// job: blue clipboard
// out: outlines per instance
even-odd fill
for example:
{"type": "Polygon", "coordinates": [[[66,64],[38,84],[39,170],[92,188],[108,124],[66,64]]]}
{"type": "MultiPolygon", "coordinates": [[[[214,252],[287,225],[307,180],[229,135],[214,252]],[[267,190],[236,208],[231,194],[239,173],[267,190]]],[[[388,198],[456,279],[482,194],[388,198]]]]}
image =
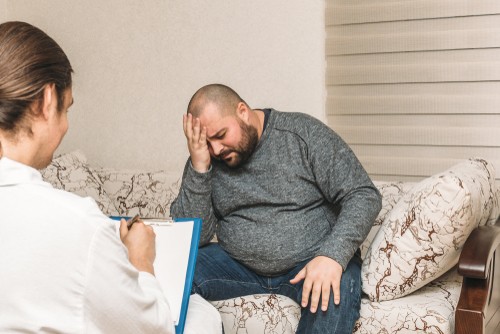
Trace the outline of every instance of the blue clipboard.
{"type": "Polygon", "coordinates": [[[175,223],[180,223],[188,221],[194,221],[191,242],[190,253],[186,274],[183,296],[182,300],[180,318],[177,326],[175,326],[176,334],[183,334],[189,302],[195,270],[197,256],[198,252],[198,248],[201,232],[202,222],[201,218],[179,218],[175,219],[175,223]]]}
{"type": "MultiPolygon", "coordinates": [[[[189,257],[187,263],[187,268],[185,278],[184,289],[182,295],[182,299],[179,317],[175,330],[176,334],[183,334],[184,330],[191,291],[194,275],[199,243],[202,222],[201,218],[178,218],[174,220],[174,224],[180,224],[184,222],[193,222],[191,242],[189,249],[189,257]]],[[[111,219],[119,221],[121,218],[128,219],[132,217],[118,216],[110,216],[111,219]]],[[[158,258],[158,252],[157,254],[157,260],[158,258]]]]}

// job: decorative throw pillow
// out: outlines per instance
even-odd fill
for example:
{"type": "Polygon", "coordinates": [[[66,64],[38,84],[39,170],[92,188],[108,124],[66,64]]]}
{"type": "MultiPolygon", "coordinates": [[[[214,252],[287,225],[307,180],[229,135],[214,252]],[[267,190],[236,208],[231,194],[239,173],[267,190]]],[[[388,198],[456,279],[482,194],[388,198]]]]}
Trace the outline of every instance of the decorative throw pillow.
{"type": "Polygon", "coordinates": [[[493,197],[496,191],[493,166],[483,159],[471,159],[456,165],[444,172],[428,178],[418,183],[400,199],[387,216],[369,248],[362,267],[362,282],[363,290],[372,301],[391,300],[411,293],[443,274],[456,264],[464,242],[472,230],[479,225],[483,225],[489,220],[493,210],[493,197]]]}
{"type": "Polygon", "coordinates": [[[497,187],[497,190],[495,195],[493,198],[493,204],[492,215],[491,213],[490,218],[486,223],[486,225],[494,225],[500,217],[500,187],[497,187]]]}
{"type": "Polygon", "coordinates": [[[116,210],[109,197],[105,191],[96,173],[92,168],[88,166],[86,158],[81,151],[75,151],[55,157],[50,165],[44,169],[40,171],[45,181],[51,183],[54,188],[65,190],[79,195],[85,197],[90,197],[94,199],[103,213],[108,215],[112,212],[116,210]]]}
{"type": "Polygon", "coordinates": [[[125,216],[131,216],[138,214],[144,218],[164,218],[170,216],[170,205],[177,196],[181,181],[181,175],[178,173],[173,173],[165,171],[146,172],[108,169],[102,169],[97,171],[104,188],[114,203],[117,210],[116,215],[125,216]]]}
{"type": "Polygon", "coordinates": [[[369,247],[387,215],[392,209],[403,195],[411,189],[415,183],[413,182],[403,182],[377,181],[373,182],[379,191],[382,197],[382,207],[374,222],[372,227],[368,235],[360,246],[361,256],[364,260],[369,247]]]}

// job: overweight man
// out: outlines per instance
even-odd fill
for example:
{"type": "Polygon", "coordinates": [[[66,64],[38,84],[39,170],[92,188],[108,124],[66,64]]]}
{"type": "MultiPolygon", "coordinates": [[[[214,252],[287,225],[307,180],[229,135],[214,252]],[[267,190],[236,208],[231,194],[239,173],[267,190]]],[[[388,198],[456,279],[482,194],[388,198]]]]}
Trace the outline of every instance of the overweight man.
{"type": "Polygon", "coordinates": [[[381,197],[353,152],[335,132],[321,122],[306,114],[283,112],[272,109],[252,109],[232,88],[219,84],[212,84],[200,88],[190,100],[183,124],[190,156],[185,166],[180,193],[170,208],[172,217],[201,217],[203,221],[199,253],[192,292],[210,300],[219,300],[260,293],[273,293],[288,296],[301,305],[302,309],[297,333],[351,333],[359,314],[361,294],[360,261],[358,248],[368,233],[381,207],[381,197]],[[216,233],[219,243],[210,242],[216,233]]]}

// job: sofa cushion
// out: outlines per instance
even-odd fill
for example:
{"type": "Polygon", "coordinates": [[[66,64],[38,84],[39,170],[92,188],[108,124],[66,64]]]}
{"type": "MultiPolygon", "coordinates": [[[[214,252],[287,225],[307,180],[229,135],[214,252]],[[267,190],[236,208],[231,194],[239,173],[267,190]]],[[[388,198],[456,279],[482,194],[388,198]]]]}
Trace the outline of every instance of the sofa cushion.
{"type": "Polygon", "coordinates": [[[102,184],[95,170],[88,165],[86,157],[82,152],[77,150],[69,153],[63,154],[53,159],[50,165],[40,171],[45,181],[50,183],[55,188],[64,190],[86,197],[90,197],[94,199],[103,213],[109,215],[116,210],[102,184]]]}
{"type": "MultiPolygon", "coordinates": [[[[373,302],[364,297],[361,301],[360,317],[356,323],[353,334],[391,333],[450,334],[454,333],[454,316],[460,293],[462,282],[462,278],[454,269],[443,276],[414,293],[406,297],[391,301],[373,302]]],[[[270,294],[256,294],[219,301],[211,302],[221,315],[226,334],[249,333],[259,333],[270,334],[274,333],[289,334],[295,333],[300,317],[301,308],[296,302],[285,296],[270,294]]]]}
{"type": "Polygon", "coordinates": [[[354,334],[390,333],[450,334],[454,334],[455,312],[459,299],[462,283],[462,277],[453,269],[436,280],[423,287],[417,291],[407,296],[395,300],[375,302],[371,301],[367,298],[362,298],[360,313],[360,317],[355,325],[354,334]]]}
{"type": "Polygon", "coordinates": [[[474,228],[489,222],[493,206],[493,197],[496,192],[493,167],[483,159],[472,159],[458,164],[446,171],[428,178],[418,183],[400,199],[386,217],[369,248],[362,266],[362,282],[363,290],[372,301],[390,300],[406,295],[418,289],[443,274],[456,264],[462,247],[467,237],[474,228]]]}
{"type": "Polygon", "coordinates": [[[224,300],[211,302],[221,315],[225,334],[248,333],[257,333],[270,334],[274,333],[291,334],[295,333],[300,318],[301,310],[298,304],[291,299],[285,296],[273,294],[256,294],[224,300]]]}
{"type": "Polygon", "coordinates": [[[179,190],[181,179],[181,174],[164,171],[158,171],[150,172],[127,170],[118,170],[106,168],[96,170],[105,190],[108,193],[116,208],[116,212],[112,215],[127,216],[132,216],[138,213],[141,217],[148,218],[164,218],[170,216],[170,205],[177,195],[179,190]]]}

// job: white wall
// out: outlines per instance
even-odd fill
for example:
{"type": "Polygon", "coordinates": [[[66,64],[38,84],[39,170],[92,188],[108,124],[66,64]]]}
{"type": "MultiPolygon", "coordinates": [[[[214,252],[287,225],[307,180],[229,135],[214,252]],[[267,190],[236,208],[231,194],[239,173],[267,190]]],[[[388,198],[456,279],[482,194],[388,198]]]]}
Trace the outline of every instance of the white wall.
{"type": "Polygon", "coordinates": [[[224,83],[232,87],[253,107],[273,107],[280,110],[305,112],[325,121],[324,108],[325,91],[324,84],[324,0],[278,0],[229,1],[223,0],[188,0],[184,1],[164,0],[98,0],[76,1],[52,0],[39,1],[17,0],[0,0],[0,9],[6,8],[6,19],[27,21],[41,28],[56,40],[66,52],[75,70],[74,89],[75,104],[70,111],[70,129],[58,153],[81,149],[86,154],[90,162],[109,167],[181,170],[187,156],[182,129],[182,115],[192,94],[203,85],[215,82],[224,83]]]}

